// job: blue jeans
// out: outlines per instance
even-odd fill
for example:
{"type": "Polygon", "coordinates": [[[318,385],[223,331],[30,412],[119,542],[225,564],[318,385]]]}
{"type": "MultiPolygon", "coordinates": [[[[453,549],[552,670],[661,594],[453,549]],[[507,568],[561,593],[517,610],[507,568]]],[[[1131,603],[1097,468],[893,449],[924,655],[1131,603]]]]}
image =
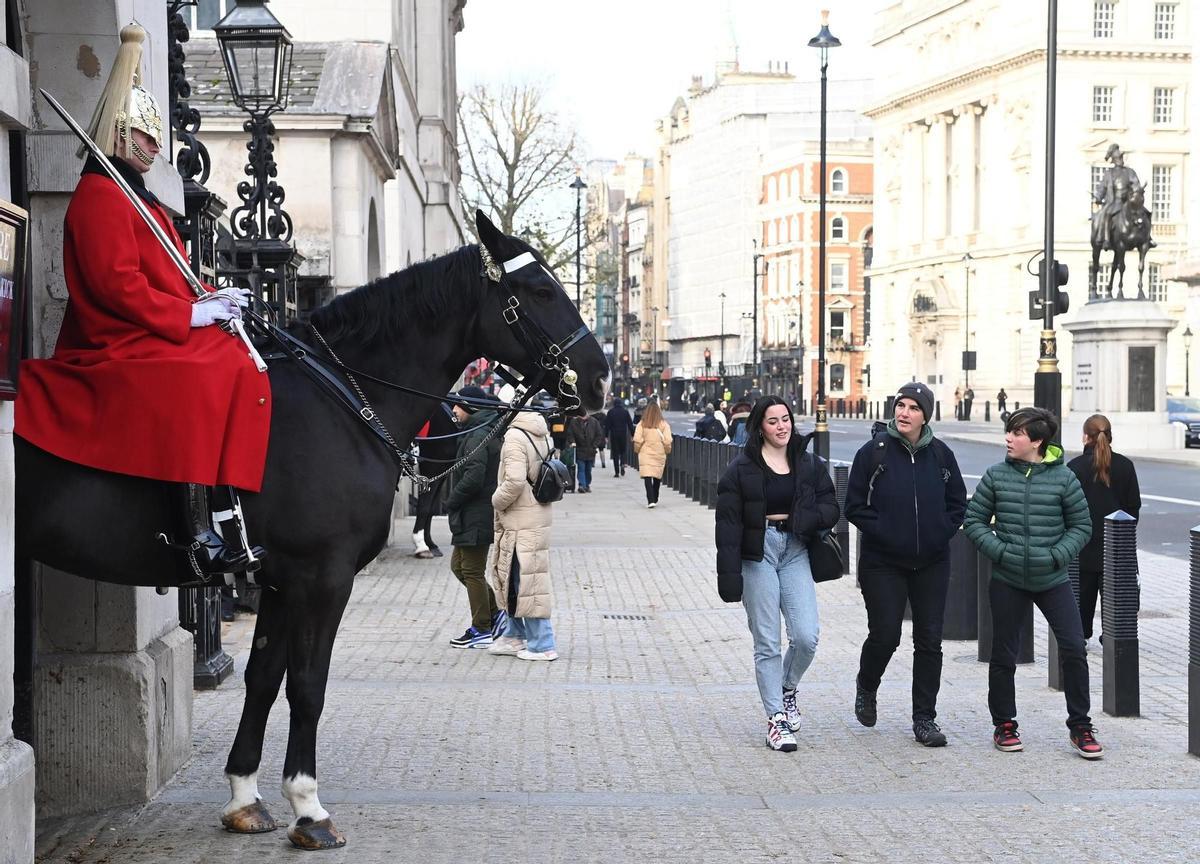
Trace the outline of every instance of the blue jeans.
{"type": "Polygon", "coordinates": [[[590,488],[592,477],[592,472],[595,460],[591,460],[577,459],[577,466],[578,483],[581,488],[590,488]]]}
{"type": "Polygon", "coordinates": [[[769,528],[765,532],[763,561],[742,560],[743,602],[753,640],[756,678],[762,701],[768,717],[783,711],[782,691],[795,689],[814,658],[819,636],[818,610],[814,585],[806,545],[788,533],[769,528]],[[789,640],[786,656],[781,654],[781,612],[789,640]]]}
{"type": "MultiPolygon", "coordinates": [[[[528,651],[543,652],[555,650],[555,640],[550,618],[520,618],[510,615],[502,636],[526,640],[528,651]]],[[[520,577],[520,569],[514,549],[513,558],[513,565],[510,571],[510,582],[508,588],[509,599],[508,608],[511,610],[516,608],[516,599],[519,595],[520,577]]]]}

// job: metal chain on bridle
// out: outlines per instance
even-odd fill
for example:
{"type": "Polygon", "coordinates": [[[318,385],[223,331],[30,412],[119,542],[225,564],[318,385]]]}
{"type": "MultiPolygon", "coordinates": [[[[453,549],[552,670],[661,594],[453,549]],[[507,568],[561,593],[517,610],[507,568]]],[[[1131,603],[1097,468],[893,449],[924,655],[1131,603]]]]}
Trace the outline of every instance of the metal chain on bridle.
{"type": "MultiPolygon", "coordinates": [[[[476,446],[441,472],[431,477],[423,476],[411,452],[400,447],[369,401],[351,369],[340,358],[313,323],[308,325],[324,349],[346,378],[363,406],[358,412],[362,419],[376,428],[383,439],[396,455],[402,475],[408,476],[423,491],[454,472],[510,425],[517,414],[539,389],[542,380],[547,373],[558,373],[559,408],[565,412],[573,411],[581,405],[576,385],[579,376],[570,366],[565,352],[590,332],[584,324],[565,339],[555,343],[539,325],[522,312],[520,302],[507,283],[506,274],[536,261],[532,254],[527,252],[505,262],[502,270],[481,242],[479,249],[483,267],[481,278],[497,283],[507,295],[507,304],[502,311],[504,319],[531,357],[536,356],[541,370],[527,386],[523,395],[505,410],[507,415],[494,424],[476,446]]],[[[375,382],[438,399],[446,398],[423,393],[369,376],[364,376],[375,382]]]]}

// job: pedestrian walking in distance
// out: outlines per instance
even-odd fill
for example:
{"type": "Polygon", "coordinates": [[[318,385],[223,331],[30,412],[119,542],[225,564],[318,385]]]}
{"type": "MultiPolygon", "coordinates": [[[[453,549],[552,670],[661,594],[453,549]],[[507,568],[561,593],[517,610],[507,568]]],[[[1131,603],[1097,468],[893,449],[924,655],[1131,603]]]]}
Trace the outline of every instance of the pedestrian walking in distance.
{"type": "Polygon", "coordinates": [[[1004,389],[1002,387],[996,396],[998,413],[1002,413],[1006,411],[1007,395],[1004,389]]]}
{"type": "Polygon", "coordinates": [[[672,435],[670,427],[663,417],[656,400],[647,405],[641,418],[634,431],[633,448],[639,459],[639,473],[645,484],[648,510],[657,507],[662,477],[665,469],[667,458],[672,450],[672,435]]]}
{"type": "Polygon", "coordinates": [[[614,477],[624,476],[630,442],[634,429],[634,423],[622,399],[614,398],[611,406],[605,418],[605,428],[614,470],[614,477]]]}
{"type": "Polygon", "coordinates": [[[1079,606],[1085,640],[1091,639],[1098,596],[1102,593],[1104,526],[1104,518],[1120,509],[1137,519],[1140,513],[1141,501],[1138,479],[1134,465],[1130,459],[1112,450],[1112,427],[1105,415],[1096,414],[1087,418],[1083,427],[1084,453],[1067,463],[1081,484],[1091,515],[1092,537],[1079,554],[1079,606]]]}
{"type": "Polygon", "coordinates": [[[577,488],[578,493],[590,493],[593,469],[597,453],[603,446],[605,432],[598,419],[589,415],[570,417],[567,428],[567,444],[575,450],[578,479],[577,488]]]}
{"type": "Polygon", "coordinates": [[[807,548],[821,530],[834,527],[840,517],[835,490],[824,462],[806,451],[812,436],[795,435],[792,411],[782,398],[772,395],[760,398],[749,415],[746,447],[727,468],[719,483],[715,527],[718,592],[724,602],[742,602],[753,641],[756,680],[767,719],[766,746],[785,753],[797,750],[795,734],[801,724],[796,688],[814,659],[819,633],[817,600],[807,548]],[[781,653],[781,614],[789,637],[786,653],[781,653]]]}
{"type": "Polygon", "coordinates": [[[994,727],[993,742],[997,749],[1010,752],[1023,749],[1017,723],[1014,678],[1022,624],[1032,602],[1038,606],[1058,641],[1071,744],[1085,759],[1099,758],[1103,752],[1090,719],[1089,674],[1080,614],[1068,579],[1067,565],[1083,548],[1093,532],[1085,494],[1075,474],[1063,463],[1061,447],[1051,443],[1059,427],[1052,413],[1040,408],[1024,408],[1012,413],[1006,423],[1006,460],[987,469],[967,507],[964,526],[968,537],[993,564],[989,592],[993,630],[988,701],[994,727]]]}
{"type": "Polygon", "coordinates": [[[491,654],[510,655],[529,661],[552,661],[558,658],[551,620],[552,592],[549,570],[549,544],[552,515],[551,505],[539,503],[534,496],[532,484],[536,479],[542,462],[550,453],[552,444],[546,422],[539,414],[523,412],[518,414],[505,434],[501,451],[498,481],[490,502],[494,509],[497,534],[491,577],[496,596],[502,598],[508,618],[503,634],[488,649],[491,654]]]}
{"type": "Polygon", "coordinates": [[[457,458],[461,464],[450,477],[450,485],[446,500],[449,526],[452,536],[451,571],[467,591],[472,621],[463,634],[451,640],[451,646],[458,648],[487,648],[504,625],[504,613],[499,607],[485,577],[489,548],[494,540],[492,495],[496,488],[500,456],[500,443],[495,437],[484,442],[493,424],[499,422],[498,412],[481,404],[486,400],[493,399],[481,387],[470,385],[458,390],[458,395],[472,399],[472,404],[455,404],[452,411],[466,434],[459,439],[457,458]]]}
{"type": "Polygon", "coordinates": [[[868,633],[862,647],[856,682],[855,716],[863,726],[873,727],[877,720],[877,690],[889,662],[900,643],[905,606],[911,605],[913,625],[912,729],[917,743],[934,747],[946,745],[946,737],[935,721],[942,666],[941,642],[949,577],[949,544],[962,523],[966,507],[966,489],[951,448],[935,436],[929,424],[933,411],[933,394],[925,385],[913,382],[900,387],[894,402],[894,418],[856,453],[849,477],[845,508],[846,518],[858,527],[862,541],[858,562],[858,579],[867,611],[868,633]]]}

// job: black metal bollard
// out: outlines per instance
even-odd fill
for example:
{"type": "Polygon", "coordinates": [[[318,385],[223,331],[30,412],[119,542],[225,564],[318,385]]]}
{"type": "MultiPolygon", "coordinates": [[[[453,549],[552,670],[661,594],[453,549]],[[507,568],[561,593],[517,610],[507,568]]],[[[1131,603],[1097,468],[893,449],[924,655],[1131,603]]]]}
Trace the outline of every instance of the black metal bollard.
{"type": "MultiPolygon", "coordinates": [[[[990,662],[991,658],[993,630],[990,603],[989,587],[992,573],[992,561],[985,556],[979,553],[977,565],[978,581],[977,606],[977,657],[980,662],[990,662]]],[[[1033,663],[1034,658],[1033,633],[1033,603],[1028,608],[1021,626],[1020,646],[1018,651],[1017,664],[1033,663]]]]}
{"type": "Polygon", "coordinates": [[[699,464],[700,452],[704,445],[703,441],[698,441],[689,454],[687,466],[688,476],[686,487],[686,493],[688,498],[693,501],[699,501],[699,485],[700,481],[699,470],[699,464]]]}
{"type": "Polygon", "coordinates": [[[837,537],[842,550],[843,562],[843,573],[847,575],[850,571],[849,524],[845,514],[845,504],[848,484],[849,466],[845,465],[835,465],[834,470],[834,482],[840,515],[836,530],[837,537]]]}
{"type": "Polygon", "coordinates": [[[943,626],[943,640],[967,640],[976,639],[978,635],[978,575],[979,557],[975,548],[961,528],[952,539],[949,548],[950,571],[943,626]]]}
{"type": "Polygon", "coordinates": [[[984,408],[984,418],[985,422],[990,422],[990,400],[986,400],[984,408]]]}
{"type": "Polygon", "coordinates": [[[221,638],[221,591],[219,587],[198,589],[180,589],[178,596],[180,626],[192,633],[194,639],[193,688],[198,689],[214,689],[234,671],[234,661],[223,649],[221,638]]]}
{"type": "Polygon", "coordinates": [[[935,402],[935,420],[939,422],[941,421],[940,399],[935,402]]]}
{"type": "Polygon", "coordinates": [[[1188,721],[1188,752],[1200,757],[1200,525],[1190,529],[1190,589],[1189,612],[1188,721]]]}
{"type": "MultiPolygon", "coordinates": [[[[1048,633],[1048,685],[1052,690],[1063,691],[1061,663],[1056,639],[1052,630],[1048,633]]],[[[1077,606],[1078,605],[1080,588],[1079,583],[1079,569],[1078,558],[1071,560],[1068,566],[1068,575],[1077,606]]]]}
{"type": "Polygon", "coordinates": [[[1136,521],[1131,515],[1119,510],[1104,517],[1104,570],[1102,586],[1103,658],[1103,710],[1111,716],[1137,716],[1140,712],[1139,655],[1137,620],[1140,598],[1136,538],[1136,521]]]}
{"type": "Polygon", "coordinates": [[[710,442],[710,446],[706,448],[706,495],[705,502],[709,509],[715,509],[717,498],[717,489],[720,473],[720,445],[715,442],[710,442]]]}

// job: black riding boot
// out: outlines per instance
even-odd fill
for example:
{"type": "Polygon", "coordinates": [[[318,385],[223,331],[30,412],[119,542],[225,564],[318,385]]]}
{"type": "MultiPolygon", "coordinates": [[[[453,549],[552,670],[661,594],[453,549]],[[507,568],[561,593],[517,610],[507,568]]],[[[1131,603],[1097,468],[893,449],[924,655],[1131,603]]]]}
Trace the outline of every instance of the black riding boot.
{"type": "Polygon", "coordinates": [[[176,484],[181,517],[189,554],[193,556],[197,566],[203,575],[212,575],[245,571],[250,563],[250,556],[236,545],[226,544],[213,528],[208,488],[200,484],[176,484]]]}
{"type": "Polygon", "coordinates": [[[212,490],[213,520],[219,525],[221,534],[227,546],[239,557],[246,561],[238,571],[250,573],[257,571],[261,565],[260,561],[267,553],[262,547],[249,544],[243,513],[236,488],[231,486],[217,486],[212,490]]]}

